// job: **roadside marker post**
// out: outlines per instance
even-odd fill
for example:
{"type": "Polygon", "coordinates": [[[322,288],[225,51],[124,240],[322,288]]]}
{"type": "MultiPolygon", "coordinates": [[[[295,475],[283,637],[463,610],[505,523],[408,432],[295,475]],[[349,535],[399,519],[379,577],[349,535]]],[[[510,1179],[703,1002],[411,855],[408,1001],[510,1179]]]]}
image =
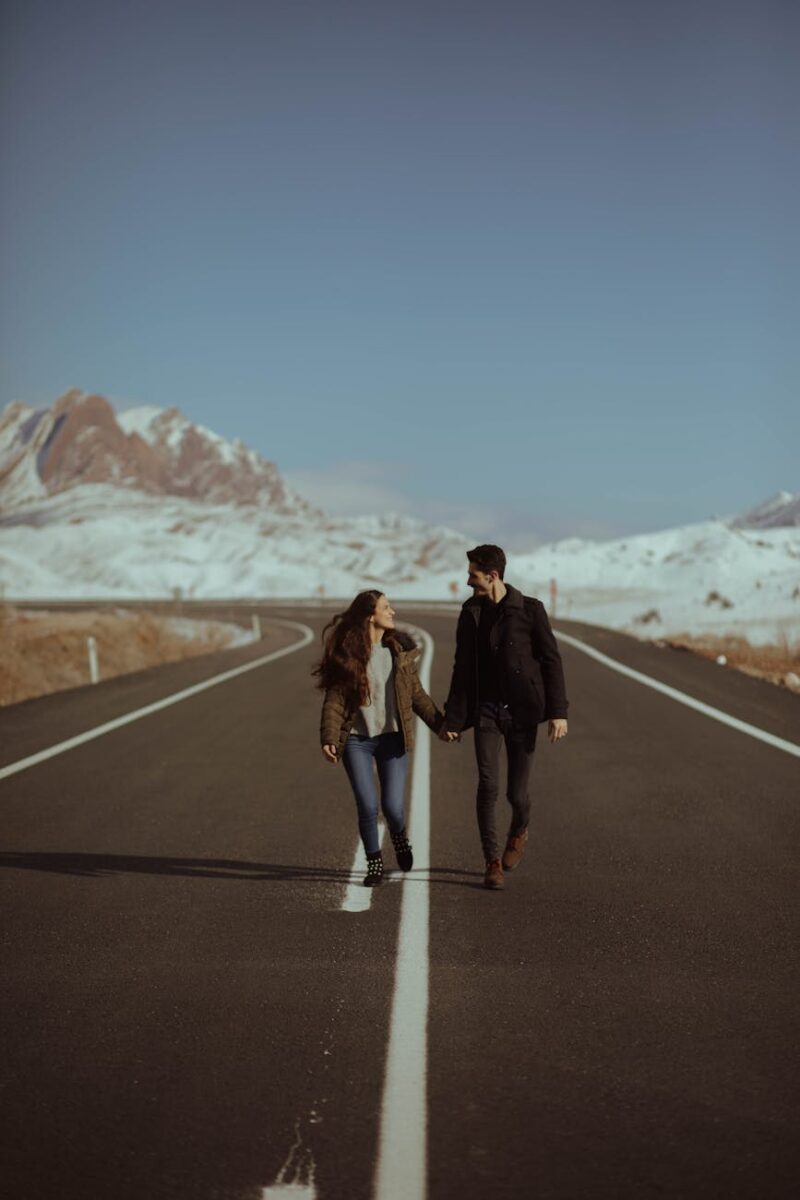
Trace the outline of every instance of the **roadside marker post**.
{"type": "Polygon", "coordinates": [[[87,638],[87,644],[90,680],[93,685],[99,682],[99,671],[96,638],[90,634],[87,638]]]}

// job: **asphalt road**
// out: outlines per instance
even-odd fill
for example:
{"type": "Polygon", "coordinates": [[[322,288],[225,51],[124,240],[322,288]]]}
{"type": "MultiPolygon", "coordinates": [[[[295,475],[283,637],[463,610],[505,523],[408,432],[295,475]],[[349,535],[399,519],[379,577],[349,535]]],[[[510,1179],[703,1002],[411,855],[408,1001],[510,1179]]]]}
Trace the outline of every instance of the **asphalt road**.
{"type": "MultiPolygon", "coordinates": [[[[474,813],[473,745],[430,745],[430,868],[378,889],[364,912],[343,911],[357,842],[354,808],[343,770],[324,763],[318,749],[319,698],[309,679],[317,641],[0,780],[3,936],[2,1180],[12,1198],[250,1200],[281,1195],[329,1200],[412,1199],[418,1153],[429,1199],[636,1197],[786,1197],[796,1194],[800,1162],[796,1078],[798,758],[702,715],[562,644],[571,710],[569,737],[553,747],[541,735],[533,775],[532,837],[525,860],[500,894],[485,891],[474,813]],[[425,991],[428,1037],[422,1075],[413,1062],[398,1095],[384,1095],[389,1031],[404,1003],[411,1021],[425,991]],[[427,1141],[391,1146],[383,1123],[389,1106],[419,1119],[427,1141]],[[417,951],[407,909],[424,894],[429,905],[429,948],[417,951]],[[396,971],[401,923],[410,936],[410,1000],[396,971]]],[[[0,767],[283,646],[300,635],[267,622],[279,615],[321,630],[324,612],[267,609],[266,642],[0,710],[0,767]]],[[[616,659],[779,737],[800,743],[800,699],[689,655],[647,646],[613,633],[565,623],[566,630],[616,659]]],[[[434,640],[431,693],[442,702],[452,662],[454,616],[402,608],[434,640]]]]}

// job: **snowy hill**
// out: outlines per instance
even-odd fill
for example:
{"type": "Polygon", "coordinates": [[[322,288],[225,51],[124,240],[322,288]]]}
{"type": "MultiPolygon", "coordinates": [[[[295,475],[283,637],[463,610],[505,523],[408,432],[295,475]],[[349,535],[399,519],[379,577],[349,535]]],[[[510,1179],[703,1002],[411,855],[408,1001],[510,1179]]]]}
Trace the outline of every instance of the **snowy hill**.
{"type": "MultiPolygon", "coordinates": [[[[14,403],[0,418],[0,586],[13,598],[163,597],[179,589],[188,598],[349,596],[367,585],[387,589],[393,599],[463,600],[467,594],[465,551],[475,540],[454,531],[393,514],[333,519],[287,488],[277,467],[244,446],[191,423],[175,409],[137,408],[117,416],[106,399],[70,391],[48,411],[14,403]]],[[[708,632],[745,634],[754,641],[800,640],[800,495],[784,492],[740,516],[605,542],[569,539],[509,557],[508,580],[550,604],[550,580],[557,580],[556,615],[627,629],[645,636],[708,632]]]]}
{"type": "Polygon", "coordinates": [[[699,634],[709,632],[740,634],[754,643],[778,641],[784,636],[800,642],[800,529],[796,527],[751,528],[740,520],[715,520],[604,543],[569,539],[514,557],[509,566],[522,588],[548,599],[550,580],[557,580],[556,608],[560,615],[656,637],[681,633],[699,634]]]}
{"type": "Polygon", "coordinates": [[[186,596],[257,595],[303,596],[320,593],[346,595],[377,581],[418,585],[431,574],[464,575],[465,537],[453,531],[394,513],[337,519],[328,516],[287,487],[277,467],[238,442],[230,442],[185,418],[177,409],[135,408],[117,416],[106,398],[71,391],[47,411],[15,403],[0,416],[0,581],[7,595],[30,598],[169,595],[178,587],[186,596]]]}

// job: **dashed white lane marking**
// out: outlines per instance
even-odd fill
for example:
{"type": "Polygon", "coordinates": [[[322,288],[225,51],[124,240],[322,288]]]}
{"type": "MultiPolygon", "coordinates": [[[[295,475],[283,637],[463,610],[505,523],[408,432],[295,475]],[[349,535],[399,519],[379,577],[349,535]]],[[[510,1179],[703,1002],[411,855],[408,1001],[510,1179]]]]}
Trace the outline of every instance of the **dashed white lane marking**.
{"type": "Polygon", "coordinates": [[[784,752],[800,757],[800,746],[738,719],[658,680],[618,662],[576,638],[563,632],[556,631],[557,638],[573,646],[611,669],[659,692],[682,704],[784,752]]]}
{"type": "MultiPolygon", "coordinates": [[[[350,879],[341,904],[341,910],[349,912],[362,912],[368,910],[371,904],[373,888],[363,886],[363,881],[367,866],[366,855],[359,837],[350,874],[350,879]]],[[[379,821],[378,830],[379,845],[382,849],[386,825],[379,821]]]]}
{"type": "MultiPolygon", "coordinates": [[[[415,869],[403,887],[394,990],[382,1102],[378,1154],[375,1179],[375,1200],[423,1200],[426,1190],[427,1146],[427,1029],[429,978],[429,888],[428,877],[430,853],[430,731],[418,723],[413,763],[409,832],[414,851],[415,869]]],[[[423,687],[429,692],[434,643],[427,631],[411,628],[424,645],[420,676],[423,687]]]]}
{"type": "Polygon", "coordinates": [[[281,1184],[276,1184],[262,1189],[261,1200],[299,1200],[316,1200],[316,1190],[314,1184],[291,1183],[281,1184]]]}
{"type": "Polygon", "coordinates": [[[300,631],[302,636],[300,640],[290,645],[235,668],[231,669],[87,731],[9,765],[0,768],[0,779],[10,776],[112,731],[184,700],[192,696],[303,648],[314,638],[314,633],[307,625],[292,621],[269,618],[275,623],[300,631]]]}
{"type": "MultiPolygon", "coordinates": [[[[362,844],[359,838],[350,872],[350,880],[347,886],[340,910],[348,912],[362,912],[367,910],[371,904],[372,889],[363,885],[363,878],[366,871],[366,856],[362,844]],[[361,874],[361,880],[357,877],[361,874]]],[[[382,846],[382,832],[379,832],[380,843],[382,846]]]]}
{"type": "Polygon", "coordinates": [[[295,1141],[274,1183],[261,1189],[260,1200],[316,1200],[315,1173],[315,1163],[310,1148],[304,1145],[299,1120],[295,1127],[295,1141]]]}

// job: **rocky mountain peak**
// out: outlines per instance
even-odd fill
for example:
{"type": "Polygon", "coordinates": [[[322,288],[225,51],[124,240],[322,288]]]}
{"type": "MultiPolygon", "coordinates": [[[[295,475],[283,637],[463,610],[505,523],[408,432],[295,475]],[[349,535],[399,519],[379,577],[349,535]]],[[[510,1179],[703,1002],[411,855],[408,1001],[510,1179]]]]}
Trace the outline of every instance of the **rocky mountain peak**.
{"type": "Polygon", "coordinates": [[[732,528],[775,528],[796,526],[800,525],[800,493],[793,493],[783,490],[759,505],[731,521],[732,528]]]}
{"type": "Polygon", "coordinates": [[[10,404],[0,418],[0,507],[10,509],[86,484],[110,484],[118,487],[221,504],[265,506],[285,514],[315,515],[316,511],[305,500],[288,489],[276,466],[238,442],[229,442],[201,426],[192,424],[178,409],[139,408],[117,415],[106,397],[72,389],[57,399],[51,408],[35,410],[22,403],[10,404]]]}

